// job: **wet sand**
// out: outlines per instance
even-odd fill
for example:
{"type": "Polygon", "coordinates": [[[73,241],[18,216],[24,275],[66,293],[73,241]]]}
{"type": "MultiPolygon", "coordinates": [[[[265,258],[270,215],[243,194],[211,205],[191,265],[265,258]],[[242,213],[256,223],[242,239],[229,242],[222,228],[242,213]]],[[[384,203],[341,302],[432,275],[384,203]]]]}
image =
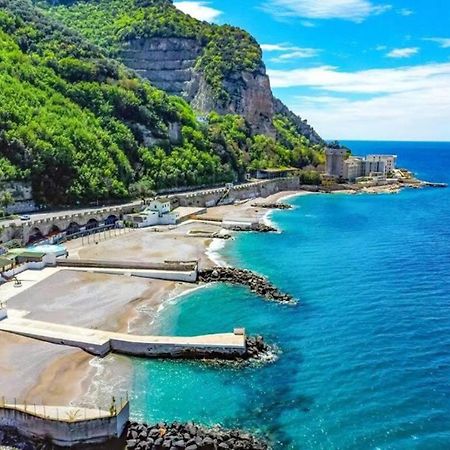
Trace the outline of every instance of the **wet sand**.
{"type": "MultiPolygon", "coordinates": [[[[9,308],[28,312],[27,318],[76,326],[140,334],[150,334],[160,305],[166,300],[193,287],[192,285],[161,280],[153,280],[122,276],[62,270],[12,298],[8,304],[9,308]]],[[[99,402],[104,403],[112,393],[110,388],[111,384],[105,376],[105,390],[100,385],[94,394],[92,387],[93,379],[103,369],[99,359],[77,349],[47,343],[6,333],[0,333],[0,378],[1,394],[11,398],[25,399],[29,402],[64,405],[71,403],[79,405],[82,398],[84,406],[91,406],[99,402]],[[85,397],[85,392],[92,392],[91,396],[85,397]]],[[[122,381],[120,388],[124,395],[129,386],[124,380],[131,381],[131,365],[127,357],[115,357],[114,371],[109,380],[118,379],[122,381]]]]}

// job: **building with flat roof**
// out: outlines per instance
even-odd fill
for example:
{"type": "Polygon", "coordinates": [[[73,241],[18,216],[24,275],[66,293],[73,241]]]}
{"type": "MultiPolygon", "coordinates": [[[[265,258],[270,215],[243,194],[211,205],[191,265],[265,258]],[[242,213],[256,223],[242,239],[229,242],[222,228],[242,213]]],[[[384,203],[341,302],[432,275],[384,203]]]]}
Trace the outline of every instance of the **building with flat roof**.
{"type": "MultiPolygon", "coordinates": [[[[397,157],[396,155],[368,155],[365,157],[361,157],[351,156],[343,161],[343,169],[341,177],[350,181],[354,181],[361,177],[371,177],[384,178],[395,170],[397,157]]],[[[339,176],[338,174],[334,174],[334,176],[339,176]]]]}
{"type": "Polygon", "coordinates": [[[171,211],[171,204],[169,199],[161,198],[152,200],[149,205],[145,207],[142,211],[138,213],[125,215],[124,219],[133,223],[133,225],[140,228],[156,225],[166,225],[177,224],[180,215],[175,211],[171,211]]]}
{"type": "Polygon", "coordinates": [[[325,173],[328,176],[339,178],[344,178],[344,163],[347,158],[347,150],[343,149],[327,148],[325,151],[326,158],[325,173]]]}
{"type": "Polygon", "coordinates": [[[397,156],[395,155],[369,154],[365,158],[366,163],[368,166],[365,171],[369,173],[372,172],[376,172],[383,173],[386,175],[394,171],[396,167],[397,156]]]}
{"type": "Polygon", "coordinates": [[[352,157],[352,156],[344,161],[344,171],[343,178],[351,181],[355,181],[359,177],[363,176],[365,172],[365,161],[360,157],[352,157]]]}

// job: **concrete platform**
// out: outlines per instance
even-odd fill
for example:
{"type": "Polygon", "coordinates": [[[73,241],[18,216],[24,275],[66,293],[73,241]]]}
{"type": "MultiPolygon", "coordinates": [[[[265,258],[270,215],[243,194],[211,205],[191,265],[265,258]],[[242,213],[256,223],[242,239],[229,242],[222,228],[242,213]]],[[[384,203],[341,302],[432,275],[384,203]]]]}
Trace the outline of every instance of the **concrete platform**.
{"type": "Polygon", "coordinates": [[[92,354],[102,357],[111,352],[137,356],[175,358],[186,358],[229,357],[243,355],[246,350],[246,341],[245,332],[239,332],[188,337],[166,336],[142,336],[96,330],[27,319],[14,314],[0,321],[0,330],[56,344],[80,348],[92,354]]]}
{"type": "Polygon", "coordinates": [[[109,335],[100,331],[45,322],[15,317],[8,317],[0,322],[0,330],[56,344],[80,348],[92,354],[103,357],[111,351],[110,339],[109,335]]]}

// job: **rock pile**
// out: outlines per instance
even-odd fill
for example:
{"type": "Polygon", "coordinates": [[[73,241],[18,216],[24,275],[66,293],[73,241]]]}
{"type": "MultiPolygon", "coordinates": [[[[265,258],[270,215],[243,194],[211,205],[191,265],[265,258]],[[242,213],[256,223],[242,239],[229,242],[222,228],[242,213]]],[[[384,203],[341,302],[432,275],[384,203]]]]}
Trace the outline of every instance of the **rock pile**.
{"type": "Polygon", "coordinates": [[[276,301],[282,303],[294,303],[294,299],[291,295],[283,293],[265,278],[249,270],[218,266],[210,269],[203,269],[198,271],[198,281],[203,282],[226,282],[238,285],[242,285],[247,287],[253,292],[263,297],[268,300],[276,301]]]}
{"type": "Polygon", "coordinates": [[[283,210],[292,209],[292,205],[283,203],[259,203],[261,204],[256,203],[251,205],[252,207],[256,207],[270,209],[278,209],[283,210]]]}
{"type": "Polygon", "coordinates": [[[257,439],[250,434],[237,430],[227,430],[220,427],[208,428],[204,428],[191,423],[184,424],[176,423],[169,424],[164,422],[153,426],[136,423],[130,423],[127,432],[127,450],[200,450],[242,449],[243,450],[265,450],[269,448],[267,443],[257,439]]]}
{"type": "Polygon", "coordinates": [[[227,227],[229,230],[239,232],[246,232],[250,231],[263,232],[275,232],[279,231],[275,228],[271,226],[267,225],[263,223],[260,223],[253,225],[250,227],[242,225],[234,225],[227,227]]]}
{"type": "Polygon", "coordinates": [[[263,336],[250,337],[249,335],[246,339],[246,346],[247,348],[245,357],[247,361],[268,362],[274,361],[276,358],[277,351],[276,347],[273,347],[265,342],[263,336]]]}

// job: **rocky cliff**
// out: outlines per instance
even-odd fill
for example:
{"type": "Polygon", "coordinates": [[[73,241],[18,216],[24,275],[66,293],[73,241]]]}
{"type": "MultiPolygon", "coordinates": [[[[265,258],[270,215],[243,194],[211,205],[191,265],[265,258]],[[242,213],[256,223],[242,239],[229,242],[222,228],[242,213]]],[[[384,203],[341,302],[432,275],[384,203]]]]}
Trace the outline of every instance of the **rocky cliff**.
{"type": "Polygon", "coordinates": [[[276,135],[272,123],[275,110],[275,105],[270,86],[270,82],[262,62],[260,61],[256,70],[250,71],[238,71],[227,74],[222,81],[224,90],[227,94],[226,100],[217,99],[211,86],[206,79],[202,70],[198,65],[198,58],[203,54],[206,44],[196,39],[177,37],[155,37],[151,38],[137,39],[126,42],[119,55],[120,59],[129,67],[152,82],[157,87],[171,94],[183,96],[200,114],[206,114],[214,111],[223,114],[237,114],[243,116],[247,121],[255,134],[276,135]]]}
{"type": "Polygon", "coordinates": [[[78,30],[94,43],[108,49],[112,54],[153,84],[169,93],[181,96],[189,102],[200,116],[213,112],[224,114],[236,114],[245,118],[253,134],[264,134],[276,138],[276,132],[273,122],[275,114],[286,116],[301,133],[316,143],[322,143],[320,137],[309,126],[273,97],[270,84],[262,58],[261,48],[254,38],[244,30],[227,25],[219,26],[200,21],[178,10],[170,0],[98,0],[94,1],[62,0],[46,0],[54,7],[49,10],[57,19],[78,30]]]}

